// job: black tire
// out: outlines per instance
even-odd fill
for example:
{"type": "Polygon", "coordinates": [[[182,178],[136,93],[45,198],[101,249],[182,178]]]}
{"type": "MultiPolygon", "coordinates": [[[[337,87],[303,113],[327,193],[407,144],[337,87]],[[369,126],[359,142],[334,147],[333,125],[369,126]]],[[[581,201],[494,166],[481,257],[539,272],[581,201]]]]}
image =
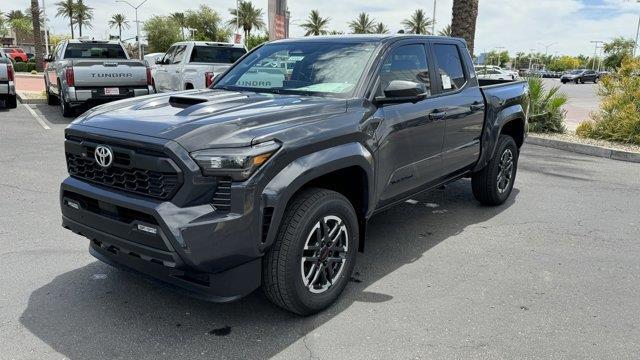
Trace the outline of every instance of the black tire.
{"type": "Polygon", "coordinates": [[[597,84],[599,80],[597,76],[594,80],[594,84],[597,84]]]}
{"type": "Polygon", "coordinates": [[[17,108],[17,96],[15,95],[9,95],[5,100],[5,104],[6,108],[10,109],[14,109],[17,108]]]}
{"type": "Polygon", "coordinates": [[[294,313],[305,316],[316,313],[330,306],[339,296],[349,281],[355,264],[359,235],[357,214],[349,200],[339,193],[325,189],[309,188],[297,195],[287,207],[275,241],[263,259],[262,286],[267,298],[275,304],[294,313]],[[315,229],[325,223],[327,218],[339,218],[342,222],[333,222],[340,236],[344,236],[342,224],[346,230],[346,236],[339,241],[346,244],[346,254],[339,257],[335,254],[329,256],[322,246],[317,246],[321,249],[305,249],[307,243],[331,227],[315,229]],[[331,283],[324,282],[325,290],[316,288],[313,280],[309,286],[305,286],[304,275],[308,268],[310,279],[315,265],[323,262],[323,257],[332,269],[330,273],[326,267],[315,267],[324,269],[317,277],[320,282],[332,273],[336,276],[331,283]],[[303,256],[313,259],[303,263],[303,256]],[[340,263],[334,260],[340,258],[346,259],[340,263]],[[309,257],[310,251],[315,253],[309,257]]]}
{"type": "Polygon", "coordinates": [[[64,95],[64,94],[60,85],[60,83],[58,83],[58,87],[60,95],[59,97],[59,101],[61,108],[62,116],[66,118],[73,117],[75,114],[75,112],[69,103],[65,100],[64,95]]]}
{"type": "Polygon", "coordinates": [[[517,146],[513,138],[507,135],[500,135],[494,156],[488,164],[480,171],[472,175],[472,188],[474,197],[483,205],[495,206],[504,203],[510,195],[512,191],[516,176],[519,153],[517,146]],[[511,155],[511,167],[508,174],[502,171],[503,167],[509,166],[501,163],[506,155],[507,158],[509,152],[511,155]],[[508,183],[502,182],[506,176],[508,179],[508,183]],[[498,175],[503,175],[500,179],[498,175]]]}
{"type": "Polygon", "coordinates": [[[46,90],[47,104],[51,106],[59,105],[60,103],[59,99],[55,96],[50,93],[50,91],[49,86],[46,86],[46,90]]]}
{"type": "Polygon", "coordinates": [[[580,80],[581,79],[575,79],[575,84],[579,84],[580,80]]]}

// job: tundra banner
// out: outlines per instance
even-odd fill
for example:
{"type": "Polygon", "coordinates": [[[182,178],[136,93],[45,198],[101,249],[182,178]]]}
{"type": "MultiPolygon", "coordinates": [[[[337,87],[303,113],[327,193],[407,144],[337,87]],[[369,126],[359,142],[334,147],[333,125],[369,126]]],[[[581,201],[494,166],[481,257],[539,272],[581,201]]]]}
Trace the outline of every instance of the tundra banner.
{"type": "Polygon", "coordinates": [[[287,0],[269,0],[268,5],[269,40],[273,40],[282,39],[288,37],[289,27],[289,15],[287,11],[287,0]]]}

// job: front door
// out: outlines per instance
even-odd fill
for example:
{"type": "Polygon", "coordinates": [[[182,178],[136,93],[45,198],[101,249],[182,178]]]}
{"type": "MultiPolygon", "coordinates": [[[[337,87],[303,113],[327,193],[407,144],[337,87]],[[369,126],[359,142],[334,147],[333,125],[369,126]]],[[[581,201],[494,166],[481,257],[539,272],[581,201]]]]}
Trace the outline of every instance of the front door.
{"type": "Polygon", "coordinates": [[[462,52],[468,50],[460,45],[445,43],[440,44],[436,41],[432,47],[437,70],[437,87],[438,99],[446,114],[446,125],[443,150],[443,174],[447,177],[454,176],[459,172],[465,171],[478,160],[480,153],[480,141],[484,120],[484,99],[479,88],[475,74],[466,70],[472,68],[472,64],[464,63],[468,56],[463,57],[462,52]]]}
{"type": "Polygon", "coordinates": [[[376,185],[380,200],[379,206],[385,206],[428,186],[438,179],[442,173],[442,147],[444,131],[444,121],[437,108],[439,104],[431,98],[433,79],[432,65],[427,62],[427,44],[422,42],[404,42],[391,49],[380,67],[376,92],[377,97],[384,96],[384,89],[393,80],[411,81],[422,85],[427,97],[423,100],[415,103],[387,104],[378,108],[374,116],[381,118],[382,122],[376,132],[377,154],[378,177],[376,185]]]}
{"type": "Polygon", "coordinates": [[[170,90],[170,81],[169,76],[167,71],[167,67],[173,60],[173,55],[177,46],[171,46],[165,54],[162,59],[161,63],[156,66],[154,77],[154,82],[157,92],[165,92],[170,90]]]}

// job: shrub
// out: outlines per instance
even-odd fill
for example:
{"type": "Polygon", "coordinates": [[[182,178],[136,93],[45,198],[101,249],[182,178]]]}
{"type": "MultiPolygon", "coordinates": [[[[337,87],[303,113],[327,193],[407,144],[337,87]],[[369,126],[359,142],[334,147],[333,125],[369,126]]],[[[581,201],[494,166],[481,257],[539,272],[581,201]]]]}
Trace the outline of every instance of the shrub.
{"type": "Polygon", "coordinates": [[[640,144],[640,59],[625,58],[622,62],[621,67],[614,73],[609,76],[604,77],[598,90],[602,100],[599,110],[591,114],[591,119],[581,124],[576,133],[580,136],[635,144],[640,144]]]}
{"type": "Polygon", "coordinates": [[[560,87],[556,85],[547,91],[541,78],[533,77],[529,77],[528,80],[531,104],[530,111],[530,129],[532,132],[551,133],[562,133],[565,131],[564,120],[566,116],[566,112],[562,107],[566,104],[568,99],[566,95],[558,92],[560,87]]]}
{"type": "Polygon", "coordinates": [[[35,63],[16,62],[15,64],[14,62],[14,68],[15,72],[31,72],[31,71],[36,69],[35,63]]]}

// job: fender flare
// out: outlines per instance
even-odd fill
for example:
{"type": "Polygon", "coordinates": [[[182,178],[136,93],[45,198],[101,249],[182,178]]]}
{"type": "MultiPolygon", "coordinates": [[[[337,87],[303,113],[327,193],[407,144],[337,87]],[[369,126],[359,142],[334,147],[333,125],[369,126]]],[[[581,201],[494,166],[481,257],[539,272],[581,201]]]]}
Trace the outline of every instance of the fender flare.
{"type": "MultiPolygon", "coordinates": [[[[273,212],[268,232],[263,244],[266,248],[274,241],[287,206],[296,193],[306,184],[315,179],[335,171],[352,167],[360,167],[365,173],[367,178],[366,201],[362,218],[368,218],[373,212],[375,186],[374,181],[374,161],[371,152],[360,143],[347,143],[308,154],[293,161],[286,166],[275,176],[269,182],[262,191],[261,198],[261,212],[266,207],[273,207],[273,212]]],[[[361,231],[361,240],[364,236],[364,231],[361,231]]]]}
{"type": "MultiPolygon", "coordinates": [[[[518,104],[504,108],[495,115],[495,120],[491,127],[483,131],[482,142],[485,146],[482,146],[479,160],[473,171],[479,171],[492,159],[496,149],[499,137],[505,125],[513,121],[523,121],[526,133],[526,113],[522,105],[518,104]]],[[[485,116],[494,116],[491,112],[485,116]]]]}

